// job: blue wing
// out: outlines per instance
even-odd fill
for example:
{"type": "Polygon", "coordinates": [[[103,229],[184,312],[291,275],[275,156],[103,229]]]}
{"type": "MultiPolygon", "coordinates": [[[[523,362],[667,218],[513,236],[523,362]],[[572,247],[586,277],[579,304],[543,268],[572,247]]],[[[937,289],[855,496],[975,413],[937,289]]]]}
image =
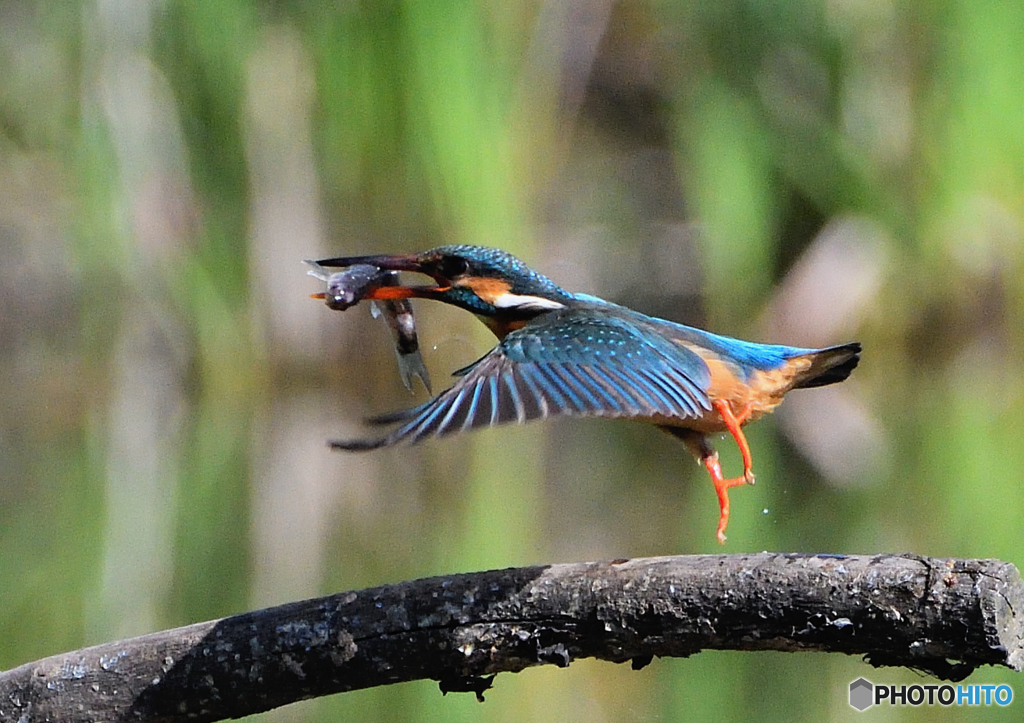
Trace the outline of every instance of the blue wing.
{"type": "Polygon", "coordinates": [[[511,422],[521,423],[557,415],[682,419],[699,417],[711,407],[707,392],[711,377],[706,364],[695,353],[648,330],[644,323],[586,310],[566,310],[548,314],[507,335],[493,350],[472,365],[458,372],[459,379],[451,388],[419,407],[369,420],[374,423],[400,425],[380,439],[331,442],[334,447],[350,450],[365,450],[511,422]]]}

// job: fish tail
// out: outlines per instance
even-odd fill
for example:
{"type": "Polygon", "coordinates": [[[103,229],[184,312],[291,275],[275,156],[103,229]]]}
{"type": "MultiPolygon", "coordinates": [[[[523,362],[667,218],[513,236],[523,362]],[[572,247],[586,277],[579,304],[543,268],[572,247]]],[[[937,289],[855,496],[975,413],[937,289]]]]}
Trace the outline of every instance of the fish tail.
{"type": "Polygon", "coordinates": [[[418,349],[408,353],[403,352],[396,349],[396,354],[401,378],[405,386],[410,392],[413,391],[413,376],[418,377],[421,381],[428,394],[432,394],[430,379],[429,374],[420,353],[418,349]]]}

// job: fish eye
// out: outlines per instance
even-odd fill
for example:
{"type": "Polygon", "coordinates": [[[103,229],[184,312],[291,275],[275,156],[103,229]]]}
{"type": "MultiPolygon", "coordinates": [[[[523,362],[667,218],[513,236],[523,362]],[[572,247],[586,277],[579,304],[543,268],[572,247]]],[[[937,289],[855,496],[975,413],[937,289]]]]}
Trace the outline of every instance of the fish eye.
{"type": "Polygon", "coordinates": [[[461,276],[465,274],[469,271],[469,264],[467,260],[461,257],[455,256],[445,256],[440,260],[439,267],[440,274],[449,279],[461,276]]]}

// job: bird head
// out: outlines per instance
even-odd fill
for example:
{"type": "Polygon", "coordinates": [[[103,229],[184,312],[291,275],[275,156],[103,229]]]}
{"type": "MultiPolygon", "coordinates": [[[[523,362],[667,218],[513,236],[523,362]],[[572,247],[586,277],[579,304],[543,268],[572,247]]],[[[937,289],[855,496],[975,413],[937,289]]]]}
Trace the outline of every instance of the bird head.
{"type": "Polygon", "coordinates": [[[445,245],[417,254],[343,257],[321,260],[316,263],[326,267],[347,267],[359,264],[365,264],[388,270],[414,272],[427,275],[435,281],[433,285],[407,285],[381,286],[370,291],[364,298],[369,299],[430,298],[463,308],[483,317],[510,316],[530,317],[546,311],[563,308],[572,297],[549,279],[531,269],[511,254],[494,248],[466,245],[445,245]]]}

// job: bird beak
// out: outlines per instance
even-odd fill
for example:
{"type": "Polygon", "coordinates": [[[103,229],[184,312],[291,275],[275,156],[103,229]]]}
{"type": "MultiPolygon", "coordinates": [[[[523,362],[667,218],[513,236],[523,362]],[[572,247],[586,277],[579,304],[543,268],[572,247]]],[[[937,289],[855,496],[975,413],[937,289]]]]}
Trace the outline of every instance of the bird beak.
{"type": "Polygon", "coordinates": [[[407,286],[395,283],[380,285],[367,292],[363,299],[390,300],[412,298],[435,298],[451,287],[445,280],[423,271],[423,265],[415,253],[405,255],[378,255],[341,257],[319,260],[314,263],[324,267],[350,267],[356,265],[368,265],[391,271],[407,271],[431,275],[439,285],[431,286],[407,286]]]}
{"type": "Polygon", "coordinates": [[[314,262],[321,266],[335,268],[349,267],[356,265],[370,265],[386,270],[419,272],[422,266],[416,253],[405,255],[378,255],[343,257],[337,257],[314,262]]]}

